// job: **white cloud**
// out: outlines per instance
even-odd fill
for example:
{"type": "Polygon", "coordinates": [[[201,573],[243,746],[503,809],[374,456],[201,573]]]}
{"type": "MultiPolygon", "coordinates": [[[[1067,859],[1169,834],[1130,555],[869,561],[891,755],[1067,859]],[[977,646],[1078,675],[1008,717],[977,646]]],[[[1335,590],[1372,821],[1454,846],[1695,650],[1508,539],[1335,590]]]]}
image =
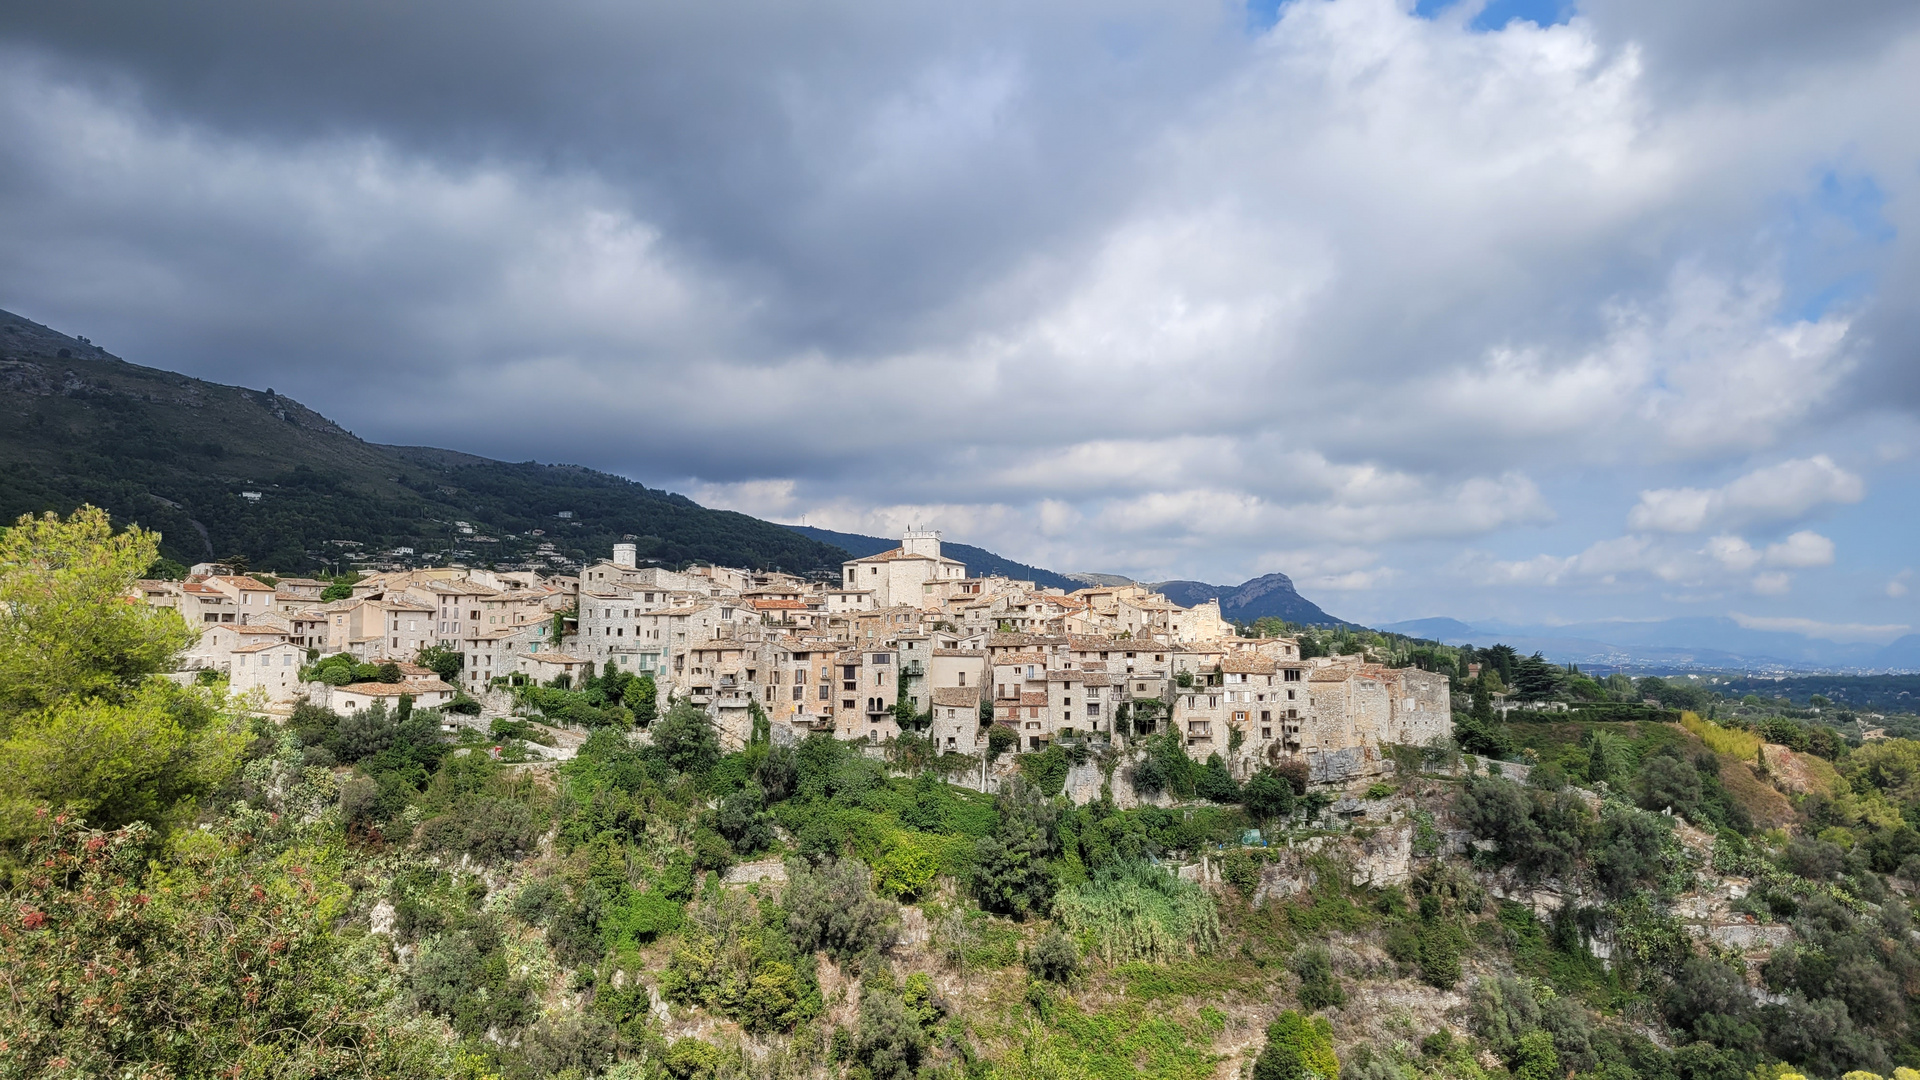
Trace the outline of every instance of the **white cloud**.
{"type": "Polygon", "coordinates": [[[1709,527],[1737,527],[1748,524],[1795,520],[1822,506],[1858,502],[1866,495],[1862,478],[1838,466],[1825,454],[1756,469],[1719,488],[1679,488],[1642,491],[1639,502],[1628,514],[1628,525],[1635,529],[1683,533],[1700,531],[1709,527]]]}
{"type": "Polygon", "coordinates": [[[1910,590],[1910,584],[1915,572],[1909,568],[1902,570],[1891,578],[1884,587],[1884,594],[1890,598],[1897,599],[1907,596],[1910,590]]]}
{"type": "Polygon", "coordinates": [[[1878,624],[1826,622],[1810,618],[1787,616],[1755,616],[1734,612],[1729,615],[1741,628],[1798,633],[1811,637],[1846,643],[1851,642],[1885,643],[1911,631],[1911,626],[1904,624],[1878,624]]]}
{"type": "Polygon", "coordinates": [[[1636,533],[1595,543],[1576,555],[1560,557],[1545,554],[1526,560],[1501,560],[1474,554],[1457,561],[1454,569],[1476,583],[1487,585],[1613,587],[1656,584],[1694,589],[1726,588],[1741,584],[1761,595],[1780,595],[1791,589],[1792,576],[1783,571],[1828,566],[1834,562],[1835,546],[1831,540],[1807,529],[1760,550],[1738,535],[1720,534],[1696,549],[1666,537],[1636,533]],[[1771,569],[1747,579],[1743,576],[1760,566],[1771,569]]]}
{"type": "Polygon", "coordinates": [[[1800,569],[1833,565],[1835,555],[1835,546],[1832,540],[1811,531],[1803,530],[1792,534],[1781,542],[1769,545],[1765,554],[1765,560],[1768,566],[1800,569]]]}

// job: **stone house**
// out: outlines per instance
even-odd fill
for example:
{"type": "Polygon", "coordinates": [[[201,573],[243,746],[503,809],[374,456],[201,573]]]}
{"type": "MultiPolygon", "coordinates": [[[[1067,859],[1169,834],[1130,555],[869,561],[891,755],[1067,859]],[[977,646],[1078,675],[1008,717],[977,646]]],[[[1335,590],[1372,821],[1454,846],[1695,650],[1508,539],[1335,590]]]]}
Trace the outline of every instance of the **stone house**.
{"type": "Polygon", "coordinates": [[[389,714],[396,712],[401,696],[412,696],[415,708],[440,708],[452,703],[456,693],[455,688],[437,679],[416,681],[410,680],[394,683],[364,682],[332,688],[329,695],[329,707],[339,713],[361,712],[371,708],[375,702],[385,702],[389,714]]]}
{"type": "Polygon", "coordinates": [[[229,654],[229,691],[239,696],[257,690],[262,692],[269,703],[279,705],[292,703],[300,694],[299,670],[305,661],[305,649],[288,642],[264,641],[237,647],[229,654]]]}
{"type": "Polygon", "coordinates": [[[844,563],[841,584],[844,589],[872,591],[878,607],[907,606],[920,608],[939,599],[924,587],[930,582],[960,580],[966,578],[965,565],[941,554],[939,532],[911,531],[904,533],[901,547],[844,563]]]}
{"type": "Polygon", "coordinates": [[[244,623],[252,621],[254,617],[271,613],[274,609],[275,589],[251,577],[224,575],[206,577],[200,584],[227,597],[239,622],[244,623]]]}
{"type": "Polygon", "coordinates": [[[981,688],[937,687],[931,691],[932,720],[929,734],[938,752],[967,754],[975,752],[981,729],[979,711],[981,688]]]}

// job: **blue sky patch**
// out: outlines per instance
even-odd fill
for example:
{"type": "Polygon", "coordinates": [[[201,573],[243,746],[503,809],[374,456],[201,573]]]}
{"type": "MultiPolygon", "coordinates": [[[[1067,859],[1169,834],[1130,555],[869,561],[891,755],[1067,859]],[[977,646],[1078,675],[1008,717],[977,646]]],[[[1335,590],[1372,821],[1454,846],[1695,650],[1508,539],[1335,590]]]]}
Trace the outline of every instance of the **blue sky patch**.
{"type": "MultiPolygon", "coordinates": [[[[1482,32],[1500,30],[1516,19],[1532,22],[1542,27],[1564,23],[1572,17],[1575,5],[1571,0],[1490,0],[1469,25],[1471,29],[1482,32]]],[[[1416,0],[1414,12],[1418,17],[1431,19],[1462,0],[1416,0]]]]}

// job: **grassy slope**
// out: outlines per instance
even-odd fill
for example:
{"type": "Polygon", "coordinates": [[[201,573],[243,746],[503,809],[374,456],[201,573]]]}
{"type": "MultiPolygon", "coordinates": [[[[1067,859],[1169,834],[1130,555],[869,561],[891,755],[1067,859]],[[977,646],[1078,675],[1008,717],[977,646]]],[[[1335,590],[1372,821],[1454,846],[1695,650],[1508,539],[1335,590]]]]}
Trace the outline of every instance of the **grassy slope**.
{"type": "Polygon", "coordinates": [[[694,559],[799,572],[837,568],[844,552],[746,515],[707,509],[679,496],[577,466],[498,462],[450,451],[369,444],[291,399],[133,365],[17,316],[0,315],[0,519],[90,502],[165,534],[165,553],[184,562],[243,553],[255,567],[305,571],[339,552],[327,540],[357,540],[376,550],[405,545],[426,553],[456,547],[451,521],[464,519],[502,544],[465,544],[474,562],[509,561],[526,555],[537,540],[505,536],[542,527],[560,551],[576,559],[603,556],[622,536],[637,536],[642,556],[673,564],[694,559]],[[241,498],[243,489],[262,492],[258,503],[241,498]],[[573,511],[571,523],[555,518],[559,511],[573,511]]]}

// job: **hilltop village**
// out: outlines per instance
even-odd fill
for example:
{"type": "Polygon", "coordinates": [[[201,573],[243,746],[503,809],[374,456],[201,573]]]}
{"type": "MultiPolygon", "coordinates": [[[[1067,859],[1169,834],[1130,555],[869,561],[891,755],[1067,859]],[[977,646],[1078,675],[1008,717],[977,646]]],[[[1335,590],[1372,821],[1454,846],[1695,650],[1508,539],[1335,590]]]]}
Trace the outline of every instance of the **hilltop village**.
{"type": "Polygon", "coordinates": [[[1185,609],[1139,584],[1093,587],[1067,593],[1001,577],[969,577],[965,565],[942,554],[939,533],[910,530],[896,549],[847,561],[835,582],[704,565],[678,571],[639,564],[629,543],[571,577],[450,567],[376,574],[344,588],[302,577],[262,581],[199,565],[185,582],[141,581],[135,591],[148,604],[175,608],[203,634],[185,659],[190,670],[225,673],[232,689],[283,709],[304,696],[346,713],[405,696],[425,708],[471,699],[504,714],[514,685],[570,686],[615,671],[653,679],[663,698],[704,706],[728,747],[744,745],[759,721],[782,743],[820,730],[845,740],[882,745],[902,734],[902,720],[927,731],[937,752],[1038,751],[1064,739],[1118,742],[1166,730],[1177,732],[1196,761],[1219,755],[1237,779],[1290,759],[1304,761],[1312,783],[1336,785],[1381,771],[1383,745],[1429,745],[1452,735],[1448,678],[1350,656],[1303,658],[1296,639],[1240,637],[1212,601],[1185,609]],[[390,664],[386,681],[302,682],[301,672],[318,657],[345,653],[364,664],[390,664]],[[459,653],[457,686],[420,662],[428,651],[459,653]]]}

